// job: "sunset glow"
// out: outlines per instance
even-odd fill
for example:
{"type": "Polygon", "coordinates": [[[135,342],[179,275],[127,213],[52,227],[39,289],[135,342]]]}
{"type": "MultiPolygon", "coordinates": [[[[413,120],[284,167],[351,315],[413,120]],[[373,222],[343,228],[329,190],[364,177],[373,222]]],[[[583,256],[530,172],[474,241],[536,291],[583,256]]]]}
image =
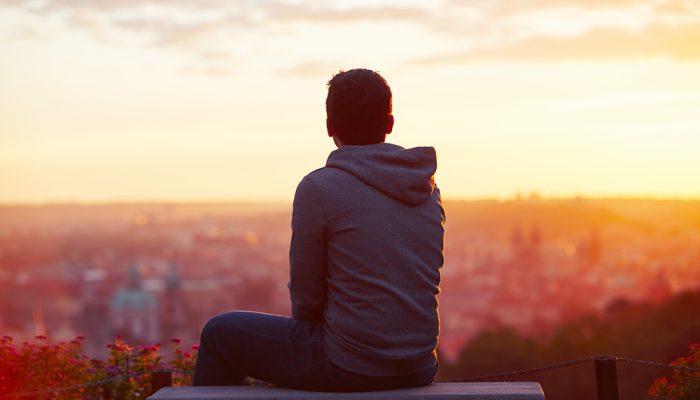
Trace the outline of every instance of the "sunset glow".
{"type": "Polygon", "coordinates": [[[0,203],[73,201],[210,200],[290,200],[301,177],[322,165],[334,145],[325,133],[325,84],[337,70],[364,67],[379,70],[393,88],[396,126],[388,141],[406,146],[433,145],[440,157],[436,180],[446,198],[503,197],[536,191],[546,196],[700,197],[700,2],[679,0],[553,1],[455,1],[418,2],[396,1],[252,1],[40,0],[0,0],[0,203]]]}

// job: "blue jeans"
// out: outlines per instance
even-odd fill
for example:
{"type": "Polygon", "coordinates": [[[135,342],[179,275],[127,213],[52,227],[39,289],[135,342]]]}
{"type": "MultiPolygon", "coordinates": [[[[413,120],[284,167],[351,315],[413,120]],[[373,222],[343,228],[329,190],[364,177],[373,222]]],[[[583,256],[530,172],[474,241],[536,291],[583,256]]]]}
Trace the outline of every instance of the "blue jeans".
{"type": "Polygon", "coordinates": [[[267,314],[250,312],[229,312],[217,316],[208,321],[203,330],[192,385],[204,386],[241,385],[247,376],[289,388],[322,391],[370,391],[430,385],[435,378],[437,366],[424,371],[407,375],[382,377],[360,375],[344,369],[334,364],[328,359],[323,346],[323,326],[321,322],[314,322],[267,314]]]}

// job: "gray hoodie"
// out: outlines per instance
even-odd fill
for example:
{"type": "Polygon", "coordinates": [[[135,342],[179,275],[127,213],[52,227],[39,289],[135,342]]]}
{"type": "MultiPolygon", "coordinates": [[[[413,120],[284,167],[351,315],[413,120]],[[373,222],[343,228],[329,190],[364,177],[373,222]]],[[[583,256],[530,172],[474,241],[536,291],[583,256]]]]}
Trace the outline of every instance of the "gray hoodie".
{"type": "Polygon", "coordinates": [[[324,325],[324,347],[330,360],[340,367],[360,374],[378,376],[403,375],[430,368],[435,365],[439,324],[437,295],[439,291],[440,269],[443,264],[444,213],[439,192],[433,181],[436,165],[435,149],[431,147],[405,149],[390,143],[359,146],[344,146],[331,153],[325,167],[312,172],[302,180],[296,191],[293,207],[289,286],[294,319],[322,321],[324,325]]]}

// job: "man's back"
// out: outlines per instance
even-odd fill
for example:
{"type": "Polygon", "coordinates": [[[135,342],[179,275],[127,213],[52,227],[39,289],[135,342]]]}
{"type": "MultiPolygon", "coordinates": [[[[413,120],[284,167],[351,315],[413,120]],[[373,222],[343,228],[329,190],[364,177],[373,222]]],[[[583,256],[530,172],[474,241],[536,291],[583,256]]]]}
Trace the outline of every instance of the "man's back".
{"type": "Polygon", "coordinates": [[[361,146],[344,146],[330,154],[326,167],[310,173],[300,184],[294,202],[292,247],[290,251],[292,304],[294,317],[324,320],[324,346],[331,361],[355,372],[370,375],[390,375],[411,373],[434,366],[438,331],[437,295],[443,256],[444,212],[441,205],[439,192],[431,182],[436,167],[435,150],[428,147],[409,149],[386,143],[361,146]]]}
{"type": "Polygon", "coordinates": [[[293,211],[289,286],[292,304],[292,317],[242,311],[227,312],[211,318],[203,329],[193,381],[195,385],[238,385],[250,376],[287,387],[328,391],[366,391],[422,386],[434,381],[437,371],[436,349],[439,324],[437,296],[443,259],[444,211],[433,178],[436,168],[435,150],[430,147],[406,149],[384,142],[393,129],[392,92],[386,80],[377,73],[366,68],[337,73],[328,83],[326,131],[338,149],[332,152],[325,167],[312,172],[303,179],[296,191],[293,211]]]}

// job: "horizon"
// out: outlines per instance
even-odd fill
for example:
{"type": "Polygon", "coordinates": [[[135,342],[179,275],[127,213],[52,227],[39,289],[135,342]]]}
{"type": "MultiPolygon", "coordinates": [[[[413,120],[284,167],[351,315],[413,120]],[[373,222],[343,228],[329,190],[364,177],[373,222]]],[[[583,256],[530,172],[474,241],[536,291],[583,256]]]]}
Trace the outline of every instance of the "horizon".
{"type": "MultiPolygon", "coordinates": [[[[102,206],[123,205],[127,206],[150,205],[252,205],[291,206],[292,198],[288,199],[151,199],[124,199],[102,200],[62,200],[40,201],[10,202],[0,202],[0,207],[45,206],[102,206]]],[[[588,195],[578,194],[549,196],[538,193],[529,193],[518,193],[505,197],[494,196],[451,198],[442,198],[443,203],[474,202],[508,202],[521,201],[525,202],[538,201],[544,202],[553,201],[647,201],[670,202],[700,202],[700,196],[676,196],[624,195],[588,195]]]]}

